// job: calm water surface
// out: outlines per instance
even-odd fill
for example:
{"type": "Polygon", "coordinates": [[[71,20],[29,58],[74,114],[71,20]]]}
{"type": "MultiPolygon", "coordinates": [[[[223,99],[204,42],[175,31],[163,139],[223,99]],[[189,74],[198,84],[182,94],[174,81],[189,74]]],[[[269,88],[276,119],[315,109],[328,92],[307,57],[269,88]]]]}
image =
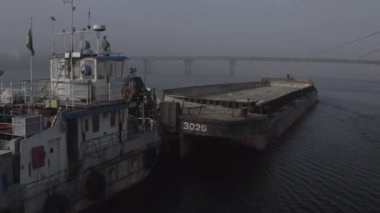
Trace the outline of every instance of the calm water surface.
{"type": "Polygon", "coordinates": [[[89,212],[143,212],[182,213],[190,212],[204,213],[217,212],[361,212],[380,212],[380,81],[362,80],[333,80],[321,79],[316,81],[320,94],[319,103],[266,151],[260,152],[228,147],[205,147],[194,152],[192,157],[182,162],[172,162],[162,161],[152,175],[140,185],[123,193],[106,203],[90,210],[89,212]]]}

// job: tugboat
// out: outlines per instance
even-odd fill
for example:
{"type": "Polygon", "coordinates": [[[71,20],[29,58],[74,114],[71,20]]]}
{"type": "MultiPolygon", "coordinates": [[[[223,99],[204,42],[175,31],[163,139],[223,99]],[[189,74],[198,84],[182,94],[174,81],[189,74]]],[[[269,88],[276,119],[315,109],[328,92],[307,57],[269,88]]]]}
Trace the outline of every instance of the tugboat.
{"type": "Polygon", "coordinates": [[[157,131],[156,108],[153,91],[146,88],[141,78],[133,75],[134,69],[129,75],[126,71],[128,67],[126,62],[128,58],[124,55],[111,52],[109,43],[105,37],[102,42],[99,37],[105,29],[105,25],[95,25],[81,31],[71,32],[71,35],[95,33],[98,39],[98,51],[93,51],[89,42],[81,36],[80,51],[75,52],[73,48],[62,54],[54,54],[50,61],[50,79],[28,81],[1,83],[0,87],[0,212],[50,213],[54,212],[67,213],[76,212],[102,201],[146,178],[155,163],[159,150],[160,138],[157,131]]]}

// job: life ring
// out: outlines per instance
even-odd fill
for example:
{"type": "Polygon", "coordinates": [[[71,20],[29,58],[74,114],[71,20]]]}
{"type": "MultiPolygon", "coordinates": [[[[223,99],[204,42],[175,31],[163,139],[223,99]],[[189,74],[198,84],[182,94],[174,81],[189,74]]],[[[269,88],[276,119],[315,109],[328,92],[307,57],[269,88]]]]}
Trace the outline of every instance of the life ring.
{"type": "Polygon", "coordinates": [[[71,213],[73,212],[71,208],[70,202],[64,195],[60,194],[51,194],[53,195],[49,195],[45,201],[45,210],[44,208],[45,213],[71,213]]]}
{"type": "Polygon", "coordinates": [[[130,85],[124,85],[126,86],[122,87],[121,91],[123,98],[124,101],[128,102],[132,100],[134,95],[135,91],[134,87],[128,86],[130,85]]]}
{"type": "Polygon", "coordinates": [[[85,191],[88,198],[92,200],[100,200],[104,198],[106,194],[106,181],[104,177],[104,175],[99,172],[95,171],[91,171],[88,175],[85,184],[85,191]]]}
{"type": "Polygon", "coordinates": [[[131,91],[130,87],[128,85],[124,85],[126,86],[122,87],[121,94],[122,92],[123,100],[126,101],[130,101],[130,97],[131,91]]]}
{"type": "Polygon", "coordinates": [[[130,90],[129,86],[125,85],[125,86],[121,88],[121,93],[124,99],[128,96],[129,96],[130,90]]]}

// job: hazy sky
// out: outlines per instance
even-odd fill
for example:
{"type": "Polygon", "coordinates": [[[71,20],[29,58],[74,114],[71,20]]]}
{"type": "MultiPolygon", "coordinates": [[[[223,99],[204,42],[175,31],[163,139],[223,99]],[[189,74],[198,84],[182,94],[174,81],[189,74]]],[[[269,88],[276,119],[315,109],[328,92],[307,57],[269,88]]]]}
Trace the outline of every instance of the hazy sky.
{"type": "MultiPolygon", "coordinates": [[[[91,7],[92,23],[106,24],[108,29],[107,35],[114,51],[124,51],[131,55],[270,55],[303,56],[376,31],[380,29],[380,0],[374,0],[261,0],[108,0],[76,0],[76,8],[75,21],[77,28],[81,28],[87,24],[87,10],[91,7]]],[[[29,26],[29,18],[34,17],[34,44],[37,54],[51,52],[51,23],[49,17],[53,15],[57,18],[56,29],[67,28],[69,21],[69,5],[64,5],[62,0],[1,0],[0,7],[0,22],[1,30],[0,53],[7,52],[12,55],[17,56],[27,53],[25,47],[25,36],[29,26]]],[[[380,47],[380,35],[330,54],[329,56],[356,57],[373,48],[380,47]]],[[[380,57],[379,53],[371,57],[380,57]]]]}

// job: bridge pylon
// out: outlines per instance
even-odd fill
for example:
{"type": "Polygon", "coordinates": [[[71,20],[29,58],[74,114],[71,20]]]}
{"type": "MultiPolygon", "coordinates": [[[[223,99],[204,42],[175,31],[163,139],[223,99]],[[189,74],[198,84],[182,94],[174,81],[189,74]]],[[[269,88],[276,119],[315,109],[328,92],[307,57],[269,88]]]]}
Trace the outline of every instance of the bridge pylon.
{"type": "Polygon", "coordinates": [[[235,77],[236,71],[236,60],[229,60],[229,76],[231,77],[235,77]]]}
{"type": "Polygon", "coordinates": [[[146,74],[151,74],[152,72],[152,60],[148,59],[143,59],[144,66],[144,70],[146,74]]]}
{"type": "Polygon", "coordinates": [[[193,60],[191,59],[186,59],[184,60],[185,64],[185,75],[191,75],[192,73],[192,66],[193,60]]]}

